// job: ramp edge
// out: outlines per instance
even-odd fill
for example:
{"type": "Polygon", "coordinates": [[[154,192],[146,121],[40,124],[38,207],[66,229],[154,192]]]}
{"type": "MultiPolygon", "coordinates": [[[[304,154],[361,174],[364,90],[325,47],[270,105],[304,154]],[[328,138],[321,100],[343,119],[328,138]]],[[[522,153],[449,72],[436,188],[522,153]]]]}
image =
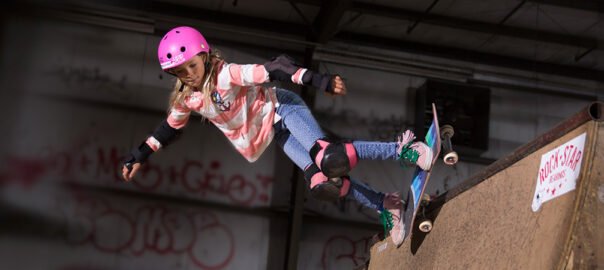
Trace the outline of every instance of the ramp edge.
{"type": "Polygon", "coordinates": [[[498,160],[480,172],[475,174],[454,188],[434,199],[428,209],[428,212],[439,208],[445,203],[506,168],[548,144],[561,137],[585,123],[589,121],[597,121],[599,122],[604,120],[603,112],[604,108],[604,102],[597,101],[590,104],[575,114],[548,131],[538,137],[532,141],[518,148],[513,152],[507,156],[498,160]]]}

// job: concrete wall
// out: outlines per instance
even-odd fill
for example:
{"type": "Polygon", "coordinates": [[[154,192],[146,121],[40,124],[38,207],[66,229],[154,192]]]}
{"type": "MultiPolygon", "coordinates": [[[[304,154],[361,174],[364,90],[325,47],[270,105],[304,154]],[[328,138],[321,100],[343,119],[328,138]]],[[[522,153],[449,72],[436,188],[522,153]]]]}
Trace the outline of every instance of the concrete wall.
{"type": "MultiPolygon", "coordinates": [[[[161,72],[156,62],[155,49],[160,37],[80,24],[29,17],[5,17],[0,33],[1,114],[0,123],[4,129],[3,145],[0,149],[0,202],[3,214],[0,238],[0,260],[10,268],[37,269],[254,269],[279,268],[285,244],[284,235],[293,167],[278,147],[273,146],[254,164],[248,164],[213,126],[200,123],[199,118],[193,118],[180,140],[153,157],[138,179],[131,183],[121,182],[117,176],[120,158],[152,131],[164,117],[171,79],[161,72]]],[[[368,140],[393,140],[398,130],[412,123],[414,107],[412,91],[423,83],[423,78],[342,65],[322,64],[320,70],[341,74],[346,78],[350,95],[335,99],[317,94],[316,114],[319,121],[345,137],[368,140]]],[[[525,142],[584,105],[585,101],[566,98],[545,97],[501,89],[493,89],[491,120],[491,149],[484,157],[496,158],[525,142]]],[[[377,230],[335,225],[320,225],[306,219],[301,237],[299,269],[339,269],[362,265],[369,253],[370,240],[377,230]]],[[[402,171],[396,162],[369,161],[360,164],[351,175],[380,191],[405,190],[412,170],[402,171]]],[[[307,197],[306,212],[335,218],[377,224],[377,213],[350,201],[338,205],[320,202],[307,197]]],[[[485,166],[462,162],[454,168],[437,165],[429,192],[439,194],[485,166]]],[[[260,63],[282,52],[215,44],[229,61],[239,63],[260,63]]]]}

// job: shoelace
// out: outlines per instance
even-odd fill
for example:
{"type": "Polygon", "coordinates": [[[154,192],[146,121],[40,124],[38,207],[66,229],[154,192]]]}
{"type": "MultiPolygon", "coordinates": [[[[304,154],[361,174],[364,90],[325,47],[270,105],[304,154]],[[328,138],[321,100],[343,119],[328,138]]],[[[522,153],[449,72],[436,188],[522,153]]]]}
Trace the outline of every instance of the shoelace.
{"type": "Polygon", "coordinates": [[[401,135],[398,139],[398,144],[402,146],[400,151],[398,155],[398,159],[401,167],[406,168],[413,166],[417,161],[419,157],[419,152],[416,150],[411,148],[415,136],[412,132],[408,130],[401,135]]]}
{"type": "Polygon", "coordinates": [[[410,147],[411,146],[413,142],[409,142],[403,146],[398,156],[398,159],[401,167],[406,168],[413,166],[417,161],[419,157],[419,152],[416,150],[410,147]]]}
{"type": "Polygon", "coordinates": [[[384,230],[384,237],[388,234],[393,227],[393,220],[392,215],[388,210],[384,209],[385,210],[381,211],[380,218],[380,220],[383,226],[384,230]]]}

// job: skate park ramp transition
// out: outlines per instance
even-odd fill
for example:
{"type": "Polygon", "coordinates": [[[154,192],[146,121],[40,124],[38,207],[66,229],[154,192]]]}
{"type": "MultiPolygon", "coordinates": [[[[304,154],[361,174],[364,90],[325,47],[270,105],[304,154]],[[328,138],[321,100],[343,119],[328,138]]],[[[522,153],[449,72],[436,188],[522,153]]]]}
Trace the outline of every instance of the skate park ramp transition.
{"type": "Polygon", "coordinates": [[[425,216],[433,221],[433,230],[428,233],[421,233],[416,225],[410,238],[397,248],[389,237],[373,245],[370,252],[369,269],[594,269],[604,269],[604,130],[603,113],[604,102],[594,102],[552,129],[511,153],[432,201],[424,211],[425,216]]]}

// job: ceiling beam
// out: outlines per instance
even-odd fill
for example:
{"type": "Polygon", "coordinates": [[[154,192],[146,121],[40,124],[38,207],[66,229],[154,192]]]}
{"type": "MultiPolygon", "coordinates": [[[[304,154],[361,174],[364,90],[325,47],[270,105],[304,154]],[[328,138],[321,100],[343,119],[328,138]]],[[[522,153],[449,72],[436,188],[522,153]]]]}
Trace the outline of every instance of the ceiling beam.
{"type": "MultiPolygon", "coordinates": [[[[573,35],[563,34],[526,28],[489,23],[461,18],[422,12],[407,9],[388,6],[378,5],[362,2],[352,2],[349,11],[353,11],[379,17],[385,17],[402,20],[415,21],[420,20],[425,24],[436,25],[442,27],[458,29],[476,32],[506,36],[535,41],[558,44],[589,49],[598,47],[598,40],[590,38],[573,35]]],[[[311,5],[320,5],[322,1],[308,0],[295,0],[296,2],[311,5]]]]}
{"type": "Polygon", "coordinates": [[[336,33],[340,22],[345,12],[349,9],[352,2],[351,0],[330,0],[328,1],[323,1],[321,4],[321,8],[315,19],[313,23],[313,27],[315,35],[313,41],[320,43],[325,43],[330,40],[332,36],[336,33]]]}
{"type": "Polygon", "coordinates": [[[148,8],[145,9],[146,12],[163,17],[170,17],[176,20],[182,19],[197,20],[204,22],[210,22],[215,24],[228,25],[244,28],[256,29],[259,31],[263,31],[277,33],[285,35],[304,35],[308,30],[308,26],[295,23],[291,23],[240,14],[228,13],[216,10],[212,10],[156,1],[152,1],[148,8]]]}
{"type": "Polygon", "coordinates": [[[581,10],[587,11],[604,13],[604,2],[600,0],[527,0],[530,2],[548,5],[581,10]]]}
{"type": "MultiPolygon", "coordinates": [[[[351,45],[363,45],[392,51],[405,52],[448,59],[502,67],[539,73],[557,75],[595,81],[604,82],[604,71],[580,67],[542,62],[515,57],[480,52],[448,46],[428,44],[372,35],[347,32],[340,32],[334,36],[334,40],[345,42],[351,45]]],[[[208,23],[219,24],[240,29],[245,32],[263,34],[269,33],[277,39],[285,34],[303,39],[309,27],[304,25],[222,12],[176,5],[158,4],[154,1],[154,4],[135,11],[144,14],[147,18],[156,19],[159,13],[162,19],[171,18],[177,23],[190,22],[195,19],[201,25],[208,23]],[[201,18],[199,14],[207,14],[201,18]]],[[[309,48],[317,45],[304,45],[309,48]]],[[[279,45],[274,45],[274,49],[278,49],[279,45]]],[[[244,38],[237,41],[246,42],[244,38]]]]}
{"type": "MultiPolygon", "coordinates": [[[[407,34],[411,34],[411,33],[418,25],[421,21],[421,19],[418,19],[414,21],[412,25],[408,27],[406,32],[407,34]]],[[[426,14],[430,12],[436,5],[440,0],[433,0],[433,1],[429,7],[424,11],[424,14],[426,14]]]]}
{"type": "Polygon", "coordinates": [[[563,76],[595,81],[604,82],[604,71],[580,67],[549,63],[514,57],[488,53],[484,53],[465,49],[446,46],[428,44],[404,40],[376,36],[372,35],[344,32],[336,35],[334,39],[342,42],[368,46],[391,50],[441,58],[453,60],[462,61],[527,71],[531,72],[563,76]]]}
{"type": "MultiPolygon", "coordinates": [[[[604,82],[604,72],[593,69],[535,61],[527,59],[488,53],[478,52],[470,50],[440,45],[434,45],[391,38],[347,32],[336,33],[333,39],[357,45],[367,45],[388,50],[401,51],[423,55],[439,57],[446,59],[471,62],[475,63],[516,69],[539,73],[557,75],[604,82]]],[[[153,7],[154,12],[162,11],[162,14],[177,17],[198,18],[197,14],[209,14],[201,19],[203,20],[240,28],[247,28],[251,32],[255,31],[272,32],[276,34],[305,35],[308,29],[306,25],[291,23],[286,23],[269,19],[217,12],[208,10],[154,2],[153,7]]]]}

